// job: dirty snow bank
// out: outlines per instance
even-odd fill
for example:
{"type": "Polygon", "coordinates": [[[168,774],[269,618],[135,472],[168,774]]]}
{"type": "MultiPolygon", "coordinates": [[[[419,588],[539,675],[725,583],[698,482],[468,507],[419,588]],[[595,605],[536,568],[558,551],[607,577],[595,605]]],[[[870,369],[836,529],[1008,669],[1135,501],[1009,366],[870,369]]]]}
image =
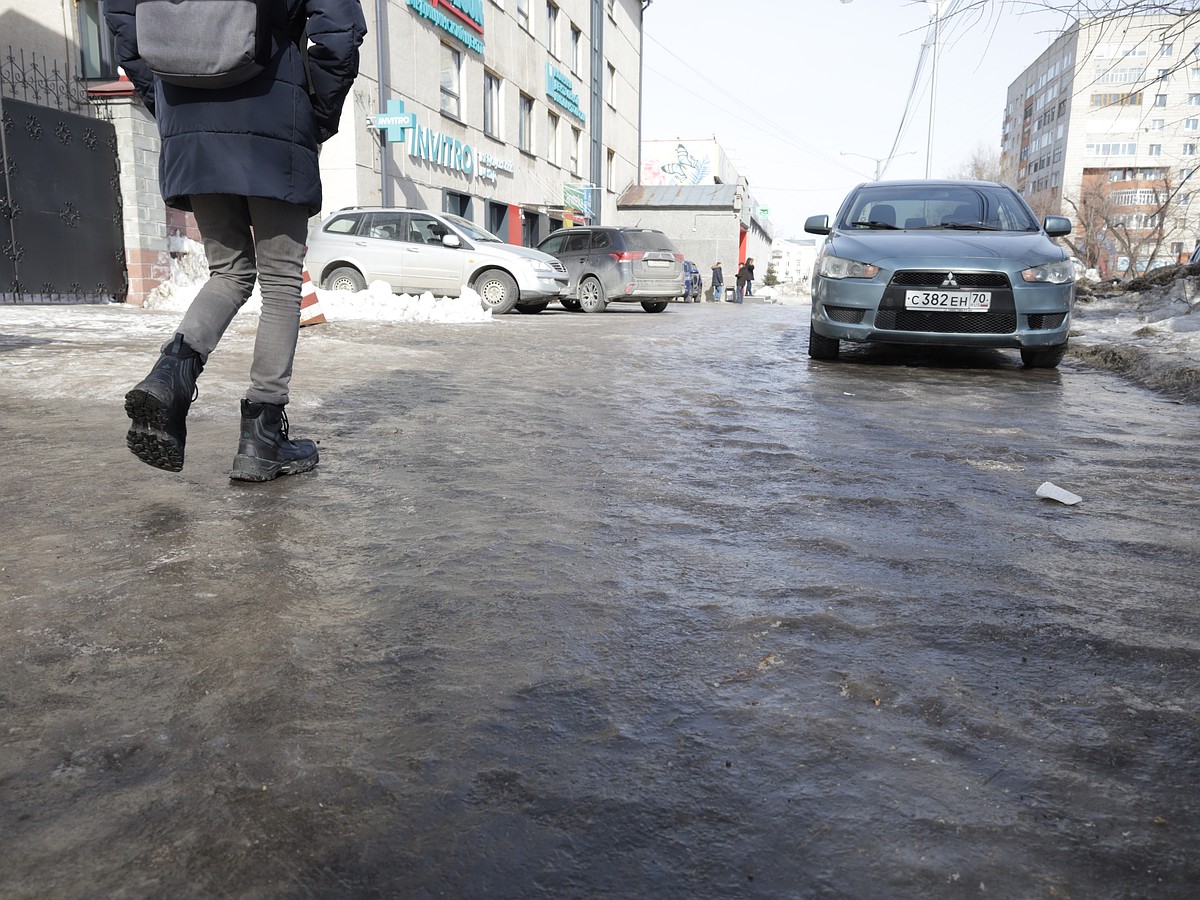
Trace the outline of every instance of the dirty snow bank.
{"type": "Polygon", "coordinates": [[[1083,282],[1073,318],[1070,353],[1074,357],[1094,366],[1114,371],[1134,382],[1187,402],[1200,402],[1200,273],[1195,265],[1160,272],[1154,279],[1140,279],[1120,289],[1104,289],[1083,282]]]}

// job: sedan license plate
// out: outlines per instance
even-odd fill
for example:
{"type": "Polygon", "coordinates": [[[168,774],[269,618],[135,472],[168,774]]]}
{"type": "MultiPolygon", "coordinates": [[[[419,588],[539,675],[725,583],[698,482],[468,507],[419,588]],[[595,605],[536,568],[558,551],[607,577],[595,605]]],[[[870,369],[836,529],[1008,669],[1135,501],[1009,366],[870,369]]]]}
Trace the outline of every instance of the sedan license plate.
{"type": "Polygon", "coordinates": [[[650,259],[645,261],[647,266],[656,267],[666,267],[669,265],[669,261],[665,260],[657,259],[650,259]]]}
{"type": "Polygon", "coordinates": [[[942,311],[983,312],[989,311],[991,294],[987,291],[930,291],[908,290],[905,296],[905,306],[907,310],[942,311]]]}

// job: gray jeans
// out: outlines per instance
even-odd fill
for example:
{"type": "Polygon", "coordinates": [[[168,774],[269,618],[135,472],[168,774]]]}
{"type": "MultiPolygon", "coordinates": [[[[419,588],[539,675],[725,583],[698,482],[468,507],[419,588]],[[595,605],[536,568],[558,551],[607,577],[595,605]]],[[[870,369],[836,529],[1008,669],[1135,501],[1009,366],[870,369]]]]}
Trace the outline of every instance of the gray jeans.
{"type": "Polygon", "coordinates": [[[257,277],[263,307],[256,334],[247,400],[286,405],[299,328],[303,264],[309,217],[308,208],[276,200],[228,195],[195,195],[190,198],[209,266],[210,277],[194,298],[178,329],[186,341],[206,361],[240,308],[251,295],[257,277]]]}

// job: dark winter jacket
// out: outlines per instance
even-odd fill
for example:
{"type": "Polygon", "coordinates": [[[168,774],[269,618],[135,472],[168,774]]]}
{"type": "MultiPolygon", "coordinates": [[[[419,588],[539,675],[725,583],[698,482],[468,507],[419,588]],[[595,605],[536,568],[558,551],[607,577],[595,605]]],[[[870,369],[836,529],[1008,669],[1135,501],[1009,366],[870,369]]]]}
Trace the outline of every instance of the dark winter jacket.
{"type": "Polygon", "coordinates": [[[723,285],[723,272],[721,266],[714,266],[711,271],[712,271],[711,285],[715,288],[723,285]]]}
{"type": "Polygon", "coordinates": [[[737,285],[742,286],[753,281],[754,275],[754,267],[744,262],[737,274],[737,285]]]}
{"type": "Polygon", "coordinates": [[[189,88],[163,82],[154,76],[138,53],[134,14],[138,0],[107,0],[105,18],[116,39],[117,60],[138,90],[149,112],[156,118],[161,139],[160,186],[167,205],[190,211],[189,195],[222,194],[271,198],[307,207],[314,213],[320,210],[322,198],[318,159],[318,146],[337,131],[343,103],[358,72],[358,49],[367,31],[360,0],[276,0],[271,24],[282,37],[266,70],[245,83],[222,89],[189,88]],[[299,50],[306,19],[310,44],[308,76],[299,50]]]}

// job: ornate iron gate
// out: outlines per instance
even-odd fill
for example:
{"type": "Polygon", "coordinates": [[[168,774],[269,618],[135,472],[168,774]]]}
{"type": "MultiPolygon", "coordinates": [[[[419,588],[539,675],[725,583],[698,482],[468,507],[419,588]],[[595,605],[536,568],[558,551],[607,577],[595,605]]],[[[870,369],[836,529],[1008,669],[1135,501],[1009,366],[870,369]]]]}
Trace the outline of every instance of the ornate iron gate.
{"type": "Polygon", "coordinates": [[[123,299],[127,291],[118,160],[115,128],[111,123],[61,110],[0,96],[0,291],[0,303],[72,303],[105,302],[123,299]]]}

